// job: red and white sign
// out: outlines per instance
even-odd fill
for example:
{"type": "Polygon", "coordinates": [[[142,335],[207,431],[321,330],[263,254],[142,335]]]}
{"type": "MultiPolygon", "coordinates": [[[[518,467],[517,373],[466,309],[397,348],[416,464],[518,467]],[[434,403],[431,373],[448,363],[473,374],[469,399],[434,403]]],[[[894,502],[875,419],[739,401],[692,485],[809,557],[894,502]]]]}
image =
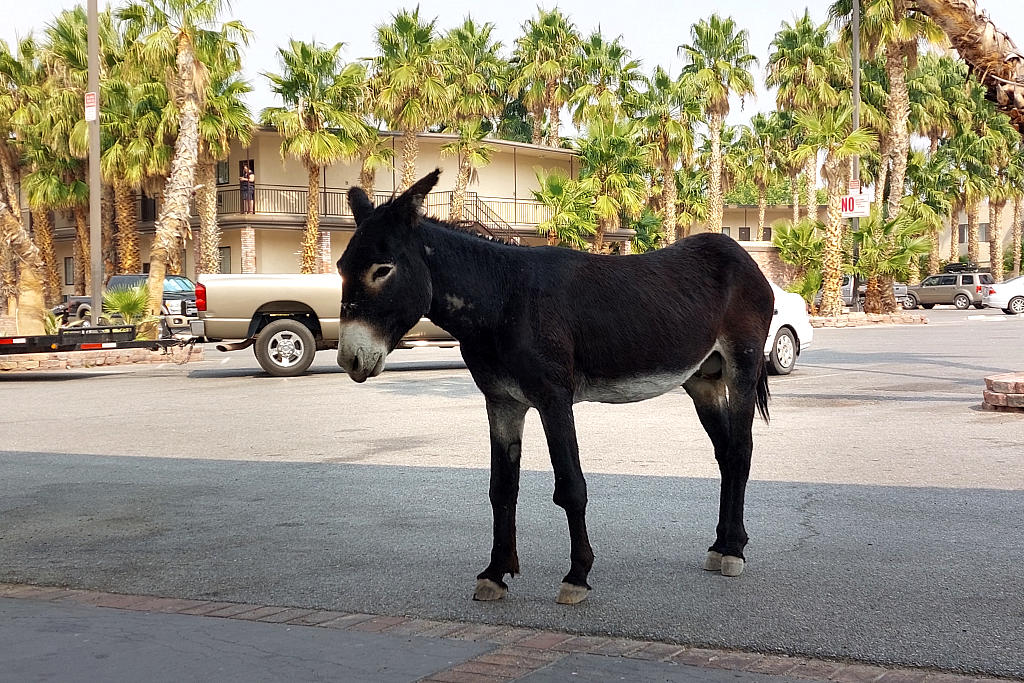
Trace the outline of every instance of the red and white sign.
{"type": "Polygon", "coordinates": [[[98,97],[96,92],[85,92],[85,121],[90,122],[98,120],[98,97]]]}
{"type": "Polygon", "coordinates": [[[862,217],[866,217],[870,215],[870,206],[872,197],[868,194],[851,194],[841,198],[841,205],[842,217],[847,218],[862,217]]]}

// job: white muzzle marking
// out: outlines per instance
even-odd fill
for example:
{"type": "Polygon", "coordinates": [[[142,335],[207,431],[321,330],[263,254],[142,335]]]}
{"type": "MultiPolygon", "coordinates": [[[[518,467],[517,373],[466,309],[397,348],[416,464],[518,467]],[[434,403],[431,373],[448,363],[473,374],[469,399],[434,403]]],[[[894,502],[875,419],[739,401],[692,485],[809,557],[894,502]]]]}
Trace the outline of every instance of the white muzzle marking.
{"type": "Polygon", "coordinates": [[[379,375],[383,369],[388,350],[385,342],[373,328],[365,323],[357,321],[342,321],[339,326],[339,337],[337,363],[356,382],[364,382],[367,378],[379,375]]]}

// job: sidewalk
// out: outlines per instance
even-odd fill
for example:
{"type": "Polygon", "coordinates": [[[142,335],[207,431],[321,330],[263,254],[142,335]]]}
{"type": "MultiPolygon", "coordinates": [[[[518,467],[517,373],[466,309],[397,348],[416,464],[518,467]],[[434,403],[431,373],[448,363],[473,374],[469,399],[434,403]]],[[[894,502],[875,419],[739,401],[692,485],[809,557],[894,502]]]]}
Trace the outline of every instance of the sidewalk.
{"type": "Polygon", "coordinates": [[[450,682],[530,681],[535,683],[565,681],[777,682],[807,680],[961,683],[986,680],[912,669],[894,669],[832,661],[693,648],[666,643],[583,636],[521,628],[245,604],[188,600],[17,585],[0,584],[0,681],[243,681],[450,682]]]}

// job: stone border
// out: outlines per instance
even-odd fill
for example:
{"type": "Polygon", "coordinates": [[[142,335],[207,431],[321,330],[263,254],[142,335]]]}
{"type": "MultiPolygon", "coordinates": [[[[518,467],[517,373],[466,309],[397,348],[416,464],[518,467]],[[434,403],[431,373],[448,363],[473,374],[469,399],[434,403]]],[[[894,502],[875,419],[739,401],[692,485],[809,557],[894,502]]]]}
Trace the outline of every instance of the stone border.
{"type": "Polygon", "coordinates": [[[204,347],[199,345],[180,347],[170,347],[165,350],[154,351],[142,348],[134,348],[86,351],[15,354],[0,354],[0,373],[7,371],[22,371],[89,368],[142,363],[147,364],[173,362],[179,364],[201,361],[204,357],[204,347]]]}
{"type": "Polygon", "coordinates": [[[1024,372],[1020,373],[1007,373],[985,377],[986,388],[983,392],[983,400],[982,409],[1001,412],[1024,413],[1024,372]]]}
{"type": "Polygon", "coordinates": [[[419,679],[424,683],[456,683],[512,681],[540,670],[572,654],[585,654],[653,661],[732,671],[779,675],[811,680],[843,681],[849,683],[876,681],[882,683],[990,683],[1009,679],[970,676],[916,668],[892,668],[854,662],[693,647],[663,642],[592,636],[520,627],[422,619],[407,617],[219,601],[192,600],[20,584],[0,583],[0,598],[10,598],[72,603],[124,610],[224,618],[410,637],[426,637],[494,643],[497,649],[419,679]]]}
{"type": "Polygon", "coordinates": [[[811,327],[817,328],[832,327],[836,328],[857,327],[882,324],[897,325],[920,324],[928,324],[929,320],[925,314],[913,313],[873,314],[860,312],[833,317],[810,316],[811,327]]]}

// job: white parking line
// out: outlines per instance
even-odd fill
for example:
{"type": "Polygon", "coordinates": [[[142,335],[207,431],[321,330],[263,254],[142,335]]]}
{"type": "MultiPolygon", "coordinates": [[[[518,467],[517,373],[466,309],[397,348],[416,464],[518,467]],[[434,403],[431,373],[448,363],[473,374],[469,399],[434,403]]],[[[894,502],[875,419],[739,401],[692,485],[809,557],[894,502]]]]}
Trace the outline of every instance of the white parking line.
{"type": "Polygon", "coordinates": [[[828,374],[810,375],[802,375],[795,377],[791,375],[786,377],[770,380],[771,383],[788,382],[801,380],[825,378],[828,377],[844,375],[849,373],[826,373],[828,374]]]}

